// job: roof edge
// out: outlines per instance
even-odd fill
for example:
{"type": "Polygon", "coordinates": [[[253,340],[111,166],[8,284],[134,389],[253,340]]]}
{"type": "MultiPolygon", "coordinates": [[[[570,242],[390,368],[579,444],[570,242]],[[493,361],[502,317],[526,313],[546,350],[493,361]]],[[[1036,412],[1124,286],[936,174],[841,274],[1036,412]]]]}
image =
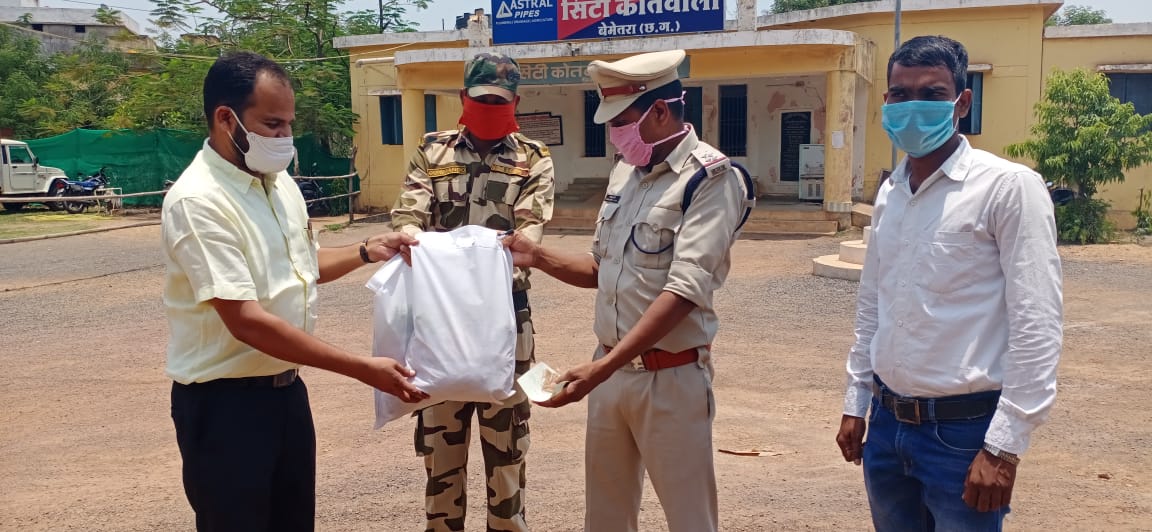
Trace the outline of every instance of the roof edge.
{"type": "MultiPolygon", "coordinates": [[[[874,0],[775,14],[764,15],[757,18],[758,27],[768,27],[807,22],[825,19],[895,12],[895,0],[874,0]]],[[[935,11],[965,9],[1014,8],[1034,6],[1045,7],[1046,16],[1049,17],[1063,6],[1063,0],[902,0],[901,12],[935,11]]]]}
{"type": "Polygon", "coordinates": [[[818,29],[793,29],[787,30],[723,32],[602,41],[545,42],[541,43],[459,48],[446,48],[425,50],[397,51],[394,55],[396,66],[421,63],[440,62],[465,62],[476,54],[484,52],[497,52],[524,59],[569,57],[573,59],[590,56],[613,55],[624,55],[674,49],[701,49],[764,46],[805,45],[854,46],[867,42],[856,33],[844,30],[818,29]]]}
{"type": "Polygon", "coordinates": [[[1137,23],[1124,23],[1066,26],[1054,26],[1046,27],[1044,33],[1044,39],[1090,38],[1136,36],[1152,36],[1152,22],[1139,22],[1137,23]]]}

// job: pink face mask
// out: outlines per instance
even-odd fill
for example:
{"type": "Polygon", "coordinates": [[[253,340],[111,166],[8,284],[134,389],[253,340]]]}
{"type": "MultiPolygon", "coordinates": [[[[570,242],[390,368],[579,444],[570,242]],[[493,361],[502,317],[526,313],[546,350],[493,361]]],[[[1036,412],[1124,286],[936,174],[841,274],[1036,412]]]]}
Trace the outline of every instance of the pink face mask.
{"type": "MultiPolygon", "coordinates": [[[[690,130],[691,126],[686,124],[684,130],[653,143],[648,143],[643,140],[640,131],[640,125],[651,111],[651,106],[637,121],[622,126],[609,128],[609,138],[611,142],[622,156],[623,161],[634,166],[646,166],[650,163],[654,147],[668,141],[684,135],[690,130]]],[[[668,103],[685,100],[683,95],[679,98],[663,100],[668,103]]]]}

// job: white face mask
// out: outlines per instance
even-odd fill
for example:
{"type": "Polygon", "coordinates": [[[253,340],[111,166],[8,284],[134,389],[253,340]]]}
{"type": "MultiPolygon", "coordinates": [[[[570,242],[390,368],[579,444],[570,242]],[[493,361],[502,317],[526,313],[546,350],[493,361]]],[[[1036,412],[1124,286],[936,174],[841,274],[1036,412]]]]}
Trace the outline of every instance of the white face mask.
{"type": "Polygon", "coordinates": [[[264,174],[276,174],[286,170],[296,153],[292,137],[266,137],[248,131],[238,117],[234,110],[230,110],[241,129],[245,132],[249,147],[247,152],[242,151],[229,131],[229,135],[236,147],[243,153],[246,166],[252,171],[264,174]]]}

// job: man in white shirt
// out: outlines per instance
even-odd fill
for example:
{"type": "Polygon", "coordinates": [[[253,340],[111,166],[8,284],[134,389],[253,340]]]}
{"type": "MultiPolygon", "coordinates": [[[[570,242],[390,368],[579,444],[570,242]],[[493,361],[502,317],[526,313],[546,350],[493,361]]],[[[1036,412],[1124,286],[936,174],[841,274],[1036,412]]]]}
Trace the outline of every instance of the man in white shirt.
{"type": "Polygon", "coordinates": [[[903,44],[890,58],[882,124],[896,147],[909,155],[877,193],[872,234],[859,289],[855,344],[847,357],[848,383],[841,428],[836,438],[845,460],[862,464],[874,525],[879,532],[921,530],[1000,530],[1010,502],[1018,462],[1036,428],[1046,420],[1056,392],[1056,370],[1062,343],[1062,277],[1052,205],[1042,178],[1030,169],[974,148],[957,131],[957,122],[970,111],[972,94],[965,86],[968,56],[962,44],[944,37],[917,37],[903,44]],[[867,413],[868,441],[863,443],[867,413]]]}
{"type": "Polygon", "coordinates": [[[170,326],[167,373],[173,380],[172,415],[182,459],[185,491],[200,531],[311,531],[314,527],[315,487],[315,434],[306,390],[297,370],[304,364],[347,375],[412,403],[428,397],[407,381],[412,374],[392,359],[357,356],[320,341],[311,335],[316,319],[317,284],[333,280],[365,264],[388,259],[416,240],[400,233],[381,235],[352,246],[320,249],[312,234],[302,194],[285,171],[294,154],[292,140],[295,100],[288,76],[278,64],[256,54],[242,52],[223,56],[212,65],[204,81],[204,102],[210,138],[164,199],[162,231],[167,270],[164,299],[170,326]]]}

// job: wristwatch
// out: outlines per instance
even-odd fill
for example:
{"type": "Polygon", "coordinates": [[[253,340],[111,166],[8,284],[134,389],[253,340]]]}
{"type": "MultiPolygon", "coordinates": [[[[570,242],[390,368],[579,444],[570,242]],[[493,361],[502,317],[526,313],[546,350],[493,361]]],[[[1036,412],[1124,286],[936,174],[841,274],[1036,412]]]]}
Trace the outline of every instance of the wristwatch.
{"type": "Polygon", "coordinates": [[[985,443],[983,447],[983,450],[1000,459],[1013,465],[1019,465],[1020,459],[1018,455],[1005,451],[991,444],[985,443]]]}
{"type": "Polygon", "coordinates": [[[361,244],[359,248],[359,253],[361,258],[364,263],[372,263],[377,262],[371,260],[369,254],[368,256],[367,247],[368,239],[365,239],[361,244]]]}

